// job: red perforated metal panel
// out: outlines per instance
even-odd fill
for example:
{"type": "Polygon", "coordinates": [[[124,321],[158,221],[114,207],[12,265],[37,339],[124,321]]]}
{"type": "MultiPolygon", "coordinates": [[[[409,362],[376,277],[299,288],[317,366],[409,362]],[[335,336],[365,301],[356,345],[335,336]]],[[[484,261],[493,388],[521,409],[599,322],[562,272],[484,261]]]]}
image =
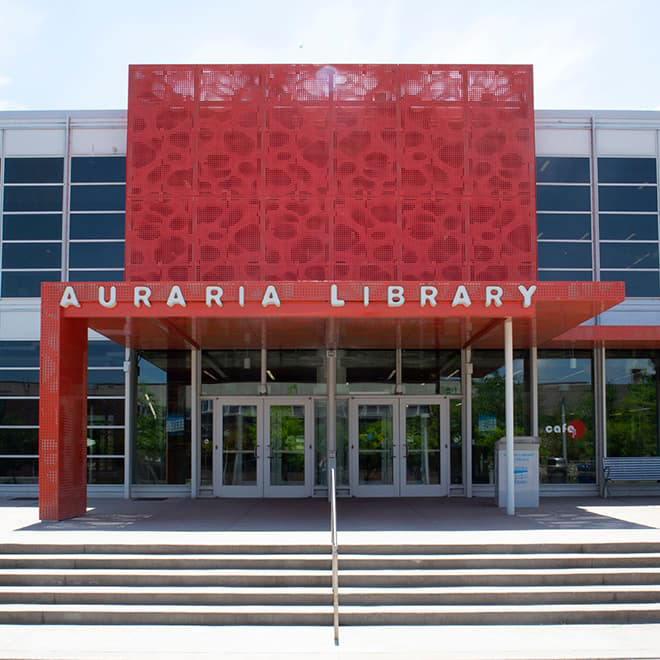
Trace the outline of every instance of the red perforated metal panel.
{"type": "Polygon", "coordinates": [[[87,319],[64,319],[59,305],[62,288],[43,286],[42,291],[40,362],[40,403],[39,454],[39,496],[40,518],[44,520],[59,520],[84,514],[86,509],[87,366],[87,319]]]}
{"type": "Polygon", "coordinates": [[[532,71],[530,66],[369,65],[237,65],[159,66],[130,66],[128,133],[126,276],[128,280],[274,281],[279,280],[528,280],[536,277],[532,71]]]}

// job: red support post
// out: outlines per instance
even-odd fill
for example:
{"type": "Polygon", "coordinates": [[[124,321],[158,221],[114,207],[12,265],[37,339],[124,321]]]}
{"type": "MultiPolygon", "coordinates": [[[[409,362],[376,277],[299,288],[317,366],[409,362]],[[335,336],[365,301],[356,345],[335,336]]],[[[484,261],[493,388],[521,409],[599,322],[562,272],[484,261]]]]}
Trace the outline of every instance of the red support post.
{"type": "Polygon", "coordinates": [[[60,306],[61,288],[52,285],[42,287],[41,340],[39,463],[39,504],[41,520],[61,520],[84,514],[86,510],[87,364],[87,339],[88,327],[86,319],[63,319],[60,306]]]}

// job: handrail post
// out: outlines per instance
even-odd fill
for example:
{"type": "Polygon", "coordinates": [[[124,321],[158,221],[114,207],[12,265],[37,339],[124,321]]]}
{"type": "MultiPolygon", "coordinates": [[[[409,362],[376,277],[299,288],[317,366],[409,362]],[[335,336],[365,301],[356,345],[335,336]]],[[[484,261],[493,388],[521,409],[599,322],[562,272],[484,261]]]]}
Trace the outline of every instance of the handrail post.
{"type": "Polygon", "coordinates": [[[332,580],[333,602],[333,614],[334,636],[335,645],[339,645],[339,614],[338,581],[338,557],[337,534],[336,509],[335,467],[330,469],[331,516],[331,536],[332,558],[332,580]]]}

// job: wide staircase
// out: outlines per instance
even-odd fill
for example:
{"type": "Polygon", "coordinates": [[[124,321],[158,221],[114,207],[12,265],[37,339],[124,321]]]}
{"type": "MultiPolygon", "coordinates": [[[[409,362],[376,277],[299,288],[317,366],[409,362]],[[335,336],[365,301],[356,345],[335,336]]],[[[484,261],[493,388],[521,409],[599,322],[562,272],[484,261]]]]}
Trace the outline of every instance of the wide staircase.
{"type": "MultiPolygon", "coordinates": [[[[64,545],[10,544],[0,547],[0,624],[331,625],[333,620],[330,547],[321,545],[260,545],[238,546],[196,545],[64,545]]],[[[343,545],[339,552],[340,625],[509,624],[607,623],[612,624],[660,622],[660,543],[631,543],[478,545],[343,545]]]]}

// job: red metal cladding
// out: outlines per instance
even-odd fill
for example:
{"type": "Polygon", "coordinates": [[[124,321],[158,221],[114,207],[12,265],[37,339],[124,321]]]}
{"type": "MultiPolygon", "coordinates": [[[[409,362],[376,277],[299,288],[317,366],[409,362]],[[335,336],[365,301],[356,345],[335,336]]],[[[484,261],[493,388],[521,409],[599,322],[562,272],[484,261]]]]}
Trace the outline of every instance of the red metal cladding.
{"type": "Polygon", "coordinates": [[[536,277],[532,71],[530,66],[362,65],[235,65],[161,66],[130,66],[128,121],[126,280],[276,281],[299,280],[530,280],[536,277]]]}
{"type": "Polygon", "coordinates": [[[60,305],[61,291],[52,287],[43,287],[42,292],[40,378],[39,477],[39,503],[41,520],[59,520],[84,514],[86,509],[86,449],[87,427],[87,340],[88,326],[87,319],[63,319],[60,305]]]}

